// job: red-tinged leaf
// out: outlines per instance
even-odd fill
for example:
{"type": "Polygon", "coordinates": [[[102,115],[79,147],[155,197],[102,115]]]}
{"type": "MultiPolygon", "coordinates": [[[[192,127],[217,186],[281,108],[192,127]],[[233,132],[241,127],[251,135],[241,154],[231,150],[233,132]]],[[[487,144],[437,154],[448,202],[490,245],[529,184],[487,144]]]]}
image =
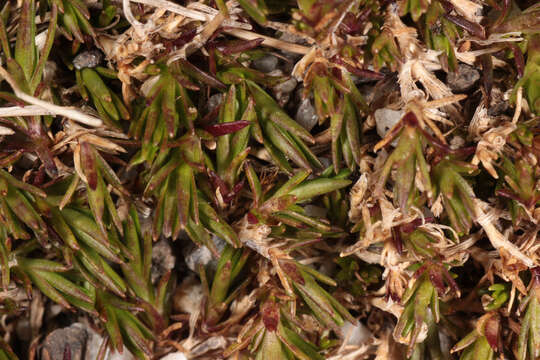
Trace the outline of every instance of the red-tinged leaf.
{"type": "Polygon", "coordinates": [[[418,130],[426,140],[438,150],[444,154],[454,153],[454,152],[448,145],[443,143],[438,139],[434,136],[429,133],[424,129],[420,128],[418,128],[418,130]]]}
{"type": "Polygon", "coordinates": [[[490,346],[494,351],[498,351],[498,347],[499,329],[500,329],[499,325],[500,321],[498,315],[494,315],[487,320],[484,326],[484,334],[490,346]]]}
{"type": "Polygon", "coordinates": [[[70,360],[72,359],[71,352],[71,348],[69,344],[66,344],[64,348],[63,356],[63,360],[70,360]]]}
{"type": "MultiPolygon", "coordinates": [[[[165,323],[164,319],[161,315],[156,309],[153,305],[143,300],[141,301],[140,301],[138,305],[145,313],[147,315],[150,317],[152,326],[158,334],[159,333],[165,329],[165,323]]],[[[170,276],[170,271],[168,275],[170,276]]]]}
{"type": "MultiPolygon", "coordinates": [[[[214,48],[210,48],[212,49],[209,49],[209,60],[208,58],[209,66],[209,71],[212,75],[216,75],[217,71],[216,55],[216,51],[214,48]]],[[[225,90],[227,88],[226,87],[223,83],[223,88],[221,89],[225,90]]]]}
{"type": "Polygon", "coordinates": [[[258,47],[258,46],[265,40],[261,38],[257,38],[252,40],[246,41],[240,41],[232,44],[226,45],[221,49],[218,45],[218,49],[222,51],[223,54],[228,55],[239,53],[258,47]]]}
{"type": "Polygon", "coordinates": [[[452,276],[445,267],[442,267],[443,274],[444,278],[451,289],[457,296],[460,296],[460,291],[459,287],[452,276]]]}
{"type": "Polygon", "coordinates": [[[467,31],[473,35],[481,39],[487,39],[486,31],[484,27],[477,23],[472,22],[460,16],[451,15],[446,13],[445,16],[451,22],[467,31]]]}
{"type": "MultiPolygon", "coordinates": [[[[182,59],[178,61],[181,65],[183,71],[197,80],[209,86],[219,89],[224,90],[228,88],[219,80],[213,76],[203,71],[188,61],[182,59]]],[[[211,73],[213,73],[212,68],[210,65],[211,73]]],[[[213,50],[209,52],[211,54],[215,51],[213,50]]]]}
{"type": "Polygon", "coordinates": [[[185,88],[189,90],[198,91],[200,91],[200,87],[195,84],[188,79],[185,75],[181,74],[173,73],[172,75],[179,84],[185,88]]]}
{"type": "Polygon", "coordinates": [[[266,201],[259,209],[260,212],[264,214],[269,215],[275,212],[284,210],[295,203],[297,199],[297,197],[293,195],[285,195],[277,198],[271,199],[266,201]]]}
{"type": "Polygon", "coordinates": [[[240,120],[236,121],[211,125],[204,127],[204,131],[205,130],[214,136],[221,136],[233,133],[238,131],[244,128],[250,124],[250,121],[240,120]]]}
{"type": "Polygon", "coordinates": [[[39,186],[43,184],[45,180],[45,175],[46,175],[45,171],[45,167],[41,166],[34,175],[34,177],[32,181],[32,185],[37,186],[39,186]]]}
{"type": "Polygon", "coordinates": [[[263,306],[261,310],[262,315],[262,319],[266,329],[271,332],[275,332],[279,323],[280,316],[278,304],[273,301],[267,301],[263,306]]]}
{"type": "Polygon", "coordinates": [[[432,217],[426,217],[422,219],[416,219],[408,223],[404,224],[400,226],[400,231],[404,232],[404,233],[408,234],[414,231],[425,222],[426,223],[430,223],[434,222],[434,218],[432,217]]]}
{"type": "Polygon", "coordinates": [[[170,41],[165,41],[164,44],[167,49],[167,50],[172,51],[174,47],[180,48],[191,41],[195,36],[197,34],[197,30],[195,26],[193,28],[182,31],[179,35],[179,37],[174,40],[170,41]]]}
{"type": "Polygon", "coordinates": [[[147,339],[143,335],[140,330],[133,325],[133,327],[131,326],[125,326],[125,331],[131,340],[142,352],[148,356],[152,354],[151,346],[151,342],[147,339]]]}
{"type": "Polygon", "coordinates": [[[158,82],[152,90],[148,97],[146,98],[145,103],[147,107],[151,106],[156,99],[160,96],[164,85],[162,82],[158,82]]]}
{"type": "Polygon", "coordinates": [[[402,117],[401,122],[406,125],[409,126],[413,127],[417,127],[419,123],[418,124],[418,120],[415,114],[411,111],[409,112],[408,112],[402,117]]]}
{"type": "Polygon", "coordinates": [[[208,174],[211,182],[215,190],[219,188],[220,192],[223,197],[227,196],[229,193],[229,189],[226,183],[213,171],[209,169],[208,170],[208,174]]]}
{"type": "Polygon", "coordinates": [[[508,14],[508,12],[510,8],[510,0],[503,0],[502,3],[502,9],[501,7],[498,3],[498,1],[496,1],[494,5],[500,10],[500,15],[492,26],[492,28],[495,28],[501,24],[504,20],[508,14]]]}
{"type": "Polygon", "coordinates": [[[25,151],[26,150],[20,149],[18,150],[17,150],[13,153],[2,158],[0,158],[0,167],[4,168],[17,161],[22,155],[25,151]]]}
{"type": "Polygon", "coordinates": [[[400,234],[400,230],[396,229],[397,228],[392,228],[392,242],[394,246],[398,252],[398,254],[402,255],[403,251],[403,242],[400,234]]]}
{"type": "Polygon", "coordinates": [[[439,269],[430,269],[429,274],[430,281],[431,281],[433,285],[437,290],[438,294],[440,295],[444,294],[445,288],[444,284],[443,277],[438,270],[439,269]]]}
{"type": "Polygon", "coordinates": [[[233,188],[228,194],[223,197],[225,202],[228,203],[232,201],[239,193],[243,188],[244,187],[245,179],[243,179],[236,184],[235,184],[233,188]]]}
{"type": "Polygon", "coordinates": [[[205,125],[211,123],[213,119],[215,119],[219,116],[220,110],[222,106],[222,103],[221,103],[215,107],[212,111],[207,114],[201,119],[199,123],[205,125]]]}
{"type": "Polygon", "coordinates": [[[235,193],[239,193],[243,188],[245,183],[245,179],[242,179],[241,181],[234,185],[233,190],[231,190],[235,193]]]}
{"type": "Polygon", "coordinates": [[[94,192],[97,188],[98,176],[95,159],[92,146],[88,143],[84,142],[81,145],[81,152],[80,150],[81,158],[81,164],[89,185],[94,192]]]}
{"type": "Polygon", "coordinates": [[[492,59],[490,54],[485,54],[481,56],[482,70],[482,76],[484,92],[485,97],[484,102],[486,107],[489,107],[493,85],[493,64],[492,59]]]}
{"type": "Polygon", "coordinates": [[[7,104],[12,104],[16,106],[23,107],[27,104],[12,94],[2,91],[0,91],[0,99],[6,100],[7,104]]]}
{"type": "Polygon", "coordinates": [[[426,264],[422,264],[415,272],[413,275],[413,278],[417,279],[426,271],[427,267],[427,265],[426,264]]]}
{"type": "Polygon", "coordinates": [[[248,212],[247,215],[247,219],[250,225],[251,224],[255,224],[259,223],[259,221],[255,215],[250,212],[248,212]]]}
{"type": "Polygon", "coordinates": [[[295,282],[301,285],[305,285],[305,281],[303,277],[295,264],[291,262],[287,261],[283,261],[280,265],[284,272],[295,282]]]}
{"type": "Polygon", "coordinates": [[[514,61],[520,78],[523,77],[525,66],[525,62],[523,53],[519,47],[515,44],[510,42],[506,45],[509,46],[514,56],[514,61]]]}
{"type": "Polygon", "coordinates": [[[385,75],[379,72],[366,69],[361,69],[354,66],[344,61],[341,58],[337,57],[335,59],[336,63],[343,65],[349,72],[363,79],[374,80],[379,80],[384,79],[385,75]]]}
{"type": "Polygon", "coordinates": [[[536,267],[530,270],[532,275],[533,280],[535,284],[540,285],[540,267],[536,267]]]}

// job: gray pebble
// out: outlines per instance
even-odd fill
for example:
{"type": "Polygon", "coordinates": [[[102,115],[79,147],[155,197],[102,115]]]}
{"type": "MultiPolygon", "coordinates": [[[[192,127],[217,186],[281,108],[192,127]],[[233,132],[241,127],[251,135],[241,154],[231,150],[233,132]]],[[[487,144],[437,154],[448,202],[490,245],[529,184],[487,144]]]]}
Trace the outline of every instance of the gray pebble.
{"type": "Polygon", "coordinates": [[[278,58],[272,55],[265,55],[265,56],[255,59],[252,63],[253,68],[264,73],[268,73],[276,69],[276,68],[278,64],[278,58]]]}
{"type": "Polygon", "coordinates": [[[269,76],[279,77],[284,75],[283,71],[280,69],[275,69],[268,73],[269,76]]]}
{"type": "Polygon", "coordinates": [[[103,54],[98,50],[91,50],[89,51],[85,51],[80,53],[74,58],[73,63],[74,67],[78,70],[85,68],[93,68],[99,65],[103,59],[103,54]]]}
{"type": "Polygon", "coordinates": [[[447,77],[447,82],[450,88],[455,91],[459,92],[463,92],[468,90],[472,88],[475,83],[480,79],[480,73],[476,69],[471,66],[464,64],[459,64],[457,72],[450,72],[447,77]]]}
{"type": "Polygon", "coordinates": [[[394,127],[394,125],[398,123],[403,115],[403,112],[385,108],[381,108],[376,110],[374,114],[376,125],[377,134],[382,138],[384,138],[388,131],[394,127]]]}
{"type": "Polygon", "coordinates": [[[151,279],[152,283],[155,283],[161,279],[161,277],[174,268],[176,259],[174,255],[170,244],[168,240],[163,239],[154,244],[152,251],[152,262],[151,279]]]}
{"type": "Polygon", "coordinates": [[[328,215],[327,214],[327,210],[325,208],[317,206],[311,205],[306,205],[304,208],[305,214],[310,217],[323,218],[328,215]]]}
{"type": "Polygon", "coordinates": [[[373,336],[370,330],[360,322],[353,324],[348,321],[344,321],[346,322],[341,326],[341,330],[344,336],[346,337],[347,341],[346,345],[350,345],[359,346],[368,342],[373,336]]]}
{"type": "Polygon", "coordinates": [[[66,359],[65,354],[69,351],[69,358],[73,360],[83,360],[88,338],[88,334],[84,325],[80,323],[75,323],[68,327],[55,330],[49,334],[45,340],[43,350],[43,359],[58,360],[62,360],[66,359]]]}
{"type": "MultiPolygon", "coordinates": [[[[193,246],[189,247],[184,251],[185,261],[189,269],[198,274],[199,265],[203,265],[204,267],[208,267],[213,270],[217,267],[217,261],[210,251],[206,246],[193,246]]],[[[220,252],[225,248],[226,242],[222,239],[216,236],[213,236],[212,239],[216,247],[218,252],[220,252]]]]}
{"type": "Polygon", "coordinates": [[[208,114],[209,113],[210,113],[216,109],[221,103],[223,98],[223,94],[219,93],[212,95],[208,100],[206,106],[208,114]]]}
{"type": "MultiPolygon", "coordinates": [[[[89,327],[85,327],[86,331],[88,334],[88,338],[86,346],[86,352],[84,360],[97,360],[99,351],[104,338],[99,334],[89,327]]],[[[108,350],[105,355],[105,359],[110,360],[135,360],[135,357],[124,346],[122,353],[115,351],[108,350]]],[[[80,324],[82,326],[86,326],[81,324],[80,324]]]]}
{"type": "Polygon", "coordinates": [[[315,109],[310,100],[311,99],[303,99],[301,102],[296,114],[295,118],[298,123],[303,126],[306,130],[310,131],[317,123],[319,119],[315,109]]]}
{"type": "Polygon", "coordinates": [[[289,32],[282,32],[278,37],[278,39],[287,42],[301,44],[307,44],[306,40],[300,36],[289,32]]]}
{"type": "Polygon", "coordinates": [[[283,93],[289,93],[293,91],[296,87],[297,83],[296,79],[291,77],[285,81],[277,85],[273,88],[276,92],[283,93]]]}
{"type": "Polygon", "coordinates": [[[26,342],[30,342],[32,339],[32,331],[29,318],[27,316],[26,318],[22,318],[17,321],[16,324],[15,330],[17,337],[21,340],[26,342]]]}
{"type": "Polygon", "coordinates": [[[201,263],[201,265],[205,266],[213,260],[213,256],[209,249],[205,246],[198,247],[192,247],[190,252],[189,250],[185,256],[185,261],[188,268],[194,272],[198,272],[198,267],[201,263]]]}

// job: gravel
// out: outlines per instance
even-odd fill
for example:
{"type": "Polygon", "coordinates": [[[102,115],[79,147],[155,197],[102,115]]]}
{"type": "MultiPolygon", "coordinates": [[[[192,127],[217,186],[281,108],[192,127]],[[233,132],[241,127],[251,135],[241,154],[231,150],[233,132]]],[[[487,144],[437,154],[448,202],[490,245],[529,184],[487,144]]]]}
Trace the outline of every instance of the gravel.
{"type": "Polygon", "coordinates": [[[99,65],[103,59],[103,54],[98,50],[91,50],[82,52],[75,57],[73,61],[74,67],[78,70],[85,68],[93,68],[99,65]]]}
{"type": "Polygon", "coordinates": [[[376,125],[377,134],[383,139],[387,133],[394,125],[398,123],[403,115],[403,111],[398,111],[385,108],[382,108],[375,111],[374,114],[376,125]]]}
{"type": "Polygon", "coordinates": [[[363,344],[368,342],[372,337],[370,330],[360,322],[355,325],[347,321],[341,326],[341,330],[347,341],[347,345],[359,346],[363,344]]]}
{"type": "Polygon", "coordinates": [[[176,353],[171,353],[162,358],[161,360],[187,360],[187,358],[185,354],[181,352],[174,352],[176,353]]]}
{"type": "Polygon", "coordinates": [[[480,78],[480,73],[476,69],[471,66],[464,64],[459,64],[457,72],[450,72],[447,77],[447,81],[448,85],[453,91],[460,92],[464,92],[470,90],[480,78]]]}
{"type": "MultiPolygon", "coordinates": [[[[198,274],[198,269],[199,265],[203,265],[204,267],[208,267],[213,270],[217,265],[217,261],[210,251],[206,246],[201,246],[199,247],[194,245],[186,248],[184,252],[185,262],[189,269],[198,274]]],[[[222,251],[226,244],[224,240],[214,235],[212,239],[217,249],[220,253],[222,251]]]]}
{"type": "Polygon", "coordinates": [[[307,130],[310,131],[317,123],[319,119],[315,109],[310,99],[302,99],[295,116],[295,120],[307,130]]]}
{"type": "Polygon", "coordinates": [[[89,335],[84,324],[80,323],[75,323],[68,327],[55,330],[49,334],[45,340],[42,352],[42,359],[59,360],[71,359],[72,360],[83,360],[85,355],[89,335]]]}
{"type": "Polygon", "coordinates": [[[200,306],[204,299],[204,293],[200,280],[194,275],[190,275],[185,277],[181,284],[176,289],[173,298],[173,310],[176,312],[191,314],[200,310],[200,306]]]}
{"type": "MultiPolygon", "coordinates": [[[[102,343],[104,339],[101,335],[94,331],[93,329],[86,327],[87,332],[89,337],[88,338],[84,360],[96,360],[102,343]]],[[[114,351],[107,350],[105,357],[106,360],[135,360],[135,357],[124,347],[121,353],[114,351]]]]}
{"type": "Polygon", "coordinates": [[[173,253],[172,248],[168,240],[162,239],[156,243],[153,247],[152,252],[152,264],[151,279],[152,283],[156,283],[161,277],[174,268],[176,259],[173,253]]]}
{"type": "Polygon", "coordinates": [[[275,92],[284,93],[289,93],[293,91],[296,87],[297,85],[297,81],[296,79],[292,77],[277,85],[273,88],[275,92]]]}
{"type": "Polygon", "coordinates": [[[220,105],[223,99],[223,94],[219,93],[212,95],[208,100],[206,105],[207,109],[207,113],[211,113],[212,111],[216,109],[216,107],[220,105]]]}
{"type": "Polygon", "coordinates": [[[254,60],[252,63],[252,67],[255,69],[264,73],[268,73],[276,69],[278,65],[278,58],[272,55],[266,55],[264,56],[254,60]]]}

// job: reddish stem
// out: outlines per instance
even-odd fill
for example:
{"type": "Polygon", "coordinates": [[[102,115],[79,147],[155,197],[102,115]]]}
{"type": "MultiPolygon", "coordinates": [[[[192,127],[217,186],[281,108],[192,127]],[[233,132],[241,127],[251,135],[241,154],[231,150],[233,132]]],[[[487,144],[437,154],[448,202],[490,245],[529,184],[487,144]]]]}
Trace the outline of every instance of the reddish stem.
{"type": "Polygon", "coordinates": [[[252,40],[246,41],[242,41],[238,43],[233,44],[224,46],[221,50],[223,54],[228,55],[239,53],[258,47],[264,40],[263,38],[257,38],[252,40]]]}

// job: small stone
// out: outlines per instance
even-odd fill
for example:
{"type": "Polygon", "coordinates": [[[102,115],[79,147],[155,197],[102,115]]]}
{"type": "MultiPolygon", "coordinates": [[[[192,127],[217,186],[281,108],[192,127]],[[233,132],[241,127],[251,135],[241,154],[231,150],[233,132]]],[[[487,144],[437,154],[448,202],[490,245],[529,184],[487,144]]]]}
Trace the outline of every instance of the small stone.
{"type": "Polygon", "coordinates": [[[46,61],[45,66],[43,72],[42,81],[46,84],[51,84],[54,80],[58,72],[58,67],[56,63],[52,61],[46,61]]]}
{"type": "Polygon", "coordinates": [[[212,261],[213,256],[206,246],[202,246],[198,247],[195,246],[186,254],[185,259],[186,264],[191,271],[195,272],[199,271],[197,269],[199,265],[205,266],[212,261]]]}
{"type": "Polygon", "coordinates": [[[168,240],[162,239],[156,243],[153,247],[152,252],[152,264],[151,279],[152,283],[156,283],[161,277],[174,268],[176,259],[174,255],[170,244],[168,240]]]}
{"type": "Polygon", "coordinates": [[[450,72],[447,77],[447,82],[450,88],[455,91],[460,92],[464,92],[470,90],[473,86],[480,78],[480,73],[476,69],[471,66],[464,64],[459,64],[457,72],[450,72]]]}
{"type": "Polygon", "coordinates": [[[15,332],[16,332],[18,338],[22,340],[22,341],[29,342],[32,340],[32,332],[29,318],[25,317],[20,319],[16,322],[15,332]]]}
{"type": "Polygon", "coordinates": [[[500,89],[496,87],[492,89],[489,106],[487,110],[487,115],[491,117],[498,117],[505,114],[509,110],[510,106],[508,99],[505,99],[504,93],[500,89]]]}
{"type": "Polygon", "coordinates": [[[300,104],[296,113],[295,118],[298,123],[303,126],[306,130],[311,131],[318,121],[318,116],[314,107],[309,99],[303,99],[300,104]]]}
{"type": "Polygon", "coordinates": [[[319,218],[323,218],[327,216],[327,209],[325,208],[313,205],[306,205],[304,208],[305,214],[306,216],[319,218]]]}
{"type": "Polygon", "coordinates": [[[268,73],[276,69],[276,68],[278,64],[278,58],[272,55],[265,55],[265,56],[255,59],[252,63],[253,68],[264,73],[268,73]]]}
{"type": "MultiPolygon", "coordinates": [[[[103,337],[92,329],[88,327],[86,327],[88,338],[84,360],[94,360],[98,358],[99,351],[104,339],[103,337]]],[[[124,347],[121,353],[116,351],[107,350],[106,352],[105,359],[110,360],[135,360],[135,358],[128,349],[124,347]]]]}
{"type": "Polygon", "coordinates": [[[206,104],[207,112],[210,113],[216,109],[221,103],[223,98],[223,95],[220,93],[216,93],[218,94],[211,95],[206,104]]]}
{"type": "MultiPolygon", "coordinates": [[[[206,246],[196,246],[195,245],[186,248],[186,251],[184,251],[185,262],[189,269],[196,273],[198,273],[199,264],[210,268],[210,270],[214,270],[217,265],[217,260],[206,246]]],[[[227,243],[222,239],[214,235],[212,239],[218,251],[221,252],[227,243]]]]}
{"type": "Polygon", "coordinates": [[[268,76],[277,77],[279,77],[284,76],[284,72],[280,69],[275,69],[268,73],[268,76]]]}
{"type": "Polygon", "coordinates": [[[185,278],[182,282],[176,289],[175,293],[173,297],[173,307],[174,311],[182,313],[186,313],[191,314],[200,310],[200,306],[203,300],[204,296],[202,286],[200,282],[194,275],[190,275],[185,278]]]}
{"type": "Polygon", "coordinates": [[[222,336],[213,336],[198,344],[191,350],[190,355],[194,358],[198,357],[204,354],[214,350],[223,349],[227,346],[227,340],[222,336]]]}
{"type": "Polygon", "coordinates": [[[346,322],[341,326],[341,330],[343,335],[346,340],[346,345],[350,345],[359,346],[368,342],[372,337],[371,331],[365,326],[360,322],[355,325],[348,321],[344,321],[346,322]]]}
{"type": "Polygon", "coordinates": [[[103,58],[103,54],[98,50],[91,50],[82,52],[75,57],[73,61],[74,67],[78,70],[85,68],[93,68],[99,65],[103,58]]]}
{"type": "Polygon", "coordinates": [[[283,32],[278,36],[279,40],[281,40],[287,42],[301,44],[305,44],[307,43],[305,39],[302,37],[293,33],[289,32],[283,32]]]}
{"type": "Polygon", "coordinates": [[[84,325],[80,323],[75,323],[68,327],[55,330],[49,334],[45,340],[42,352],[42,358],[46,360],[63,360],[67,358],[74,360],[83,360],[88,338],[88,334],[84,325]]]}
{"type": "Polygon", "coordinates": [[[403,115],[403,111],[398,111],[390,109],[385,108],[381,108],[376,110],[374,114],[376,125],[377,134],[382,138],[384,138],[388,131],[394,127],[400,120],[403,115]]]}
{"type": "Polygon", "coordinates": [[[297,80],[291,77],[285,81],[277,85],[273,88],[275,92],[282,93],[289,93],[293,91],[296,88],[297,84],[297,80]]]}
{"type": "Polygon", "coordinates": [[[187,360],[187,358],[185,354],[181,352],[174,352],[176,353],[171,353],[162,358],[161,360],[187,360]]]}

